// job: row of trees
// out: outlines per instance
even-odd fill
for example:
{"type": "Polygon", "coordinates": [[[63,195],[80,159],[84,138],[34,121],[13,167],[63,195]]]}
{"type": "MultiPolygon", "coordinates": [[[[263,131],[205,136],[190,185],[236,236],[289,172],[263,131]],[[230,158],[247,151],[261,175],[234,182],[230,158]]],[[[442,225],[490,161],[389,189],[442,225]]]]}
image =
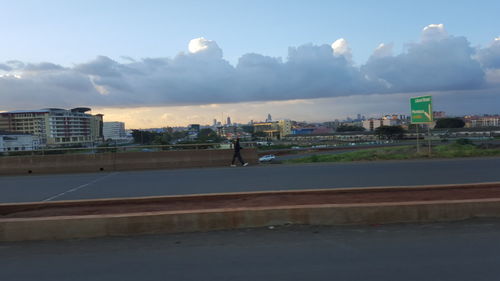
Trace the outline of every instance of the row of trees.
{"type": "Polygon", "coordinates": [[[441,118],[437,120],[436,119],[436,124],[435,128],[462,128],[465,126],[465,122],[460,118],[441,118]]]}
{"type": "MultiPolygon", "coordinates": [[[[375,134],[381,138],[386,139],[401,139],[405,131],[401,126],[382,126],[375,129],[375,134]]],[[[465,122],[460,118],[442,118],[437,120],[435,128],[462,128],[465,126],[465,122]]],[[[416,125],[410,125],[410,129],[414,129],[416,125]]]]}
{"type": "Polygon", "coordinates": [[[380,139],[386,139],[391,140],[402,139],[403,135],[405,131],[401,126],[381,126],[377,128],[376,128],[374,132],[380,139]]]}

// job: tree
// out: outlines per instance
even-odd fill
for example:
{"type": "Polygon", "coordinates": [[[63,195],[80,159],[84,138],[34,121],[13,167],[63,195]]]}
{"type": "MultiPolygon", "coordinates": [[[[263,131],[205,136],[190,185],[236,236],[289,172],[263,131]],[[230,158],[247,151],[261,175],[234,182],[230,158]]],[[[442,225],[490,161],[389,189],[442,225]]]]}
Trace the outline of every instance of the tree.
{"type": "Polygon", "coordinates": [[[172,133],[172,138],[176,140],[185,138],[187,136],[187,132],[185,131],[176,131],[172,133]]]}
{"type": "Polygon", "coordinates": [[[465,122],[460,118],[441,118],[436,121],[436,125],[435,128],[462,128],[465,126],[465,122]]]}
{"type": "Polygon", "coordinates": [[[152,143],[156,145],[166,145],[170,144],[171,139],[172,139],[171,135],[167,133],[165,133],[161,134],[155,135],[153,140],[152,143]]]}
{"type": "Polygon", "coordinates": [[[151,133],[147,131],[137,130],[133,130],[132,132],[132,136],[134,139],[134,143],[145,144],[151,143],[152,139],[151,133]]]}
{"type": "Polygon", "coordinates": [[[404,129],[400,126],[381,126],[375,129],[375,134],[380,137],[378,138],[389,139],[400,139],[402,138],[404,133],[404,129]]]}
{"type": "Polygon", "coordinates": [[[254,131],[254,126],[252,125],[243,125],[242,128],[244,132],[252,134],[254,131]]]}
{"type": "Polygon", "coordinates": [[[204,142],[216,142],[220,141],[220,139],[216,132],[210,128],[204,128],[203,130],[202,128],[198,134],[198,137],[199,141],[204,142]]]}

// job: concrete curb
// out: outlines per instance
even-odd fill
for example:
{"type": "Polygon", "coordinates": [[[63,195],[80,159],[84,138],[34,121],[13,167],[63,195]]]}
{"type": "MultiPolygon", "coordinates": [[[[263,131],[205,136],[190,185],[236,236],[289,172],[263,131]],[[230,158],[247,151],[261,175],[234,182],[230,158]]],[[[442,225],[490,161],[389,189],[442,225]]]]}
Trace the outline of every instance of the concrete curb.
{"type": "MultiPolygon", "coordinates": [[[[430,222],[453,221],[479,217],[500,217],[500,198],[488,199],[383,203],[303,205],[298,206],[262,207],[176,211],[150,212],[143,213],[99,215],[30,218],[8,218],[0,219],[0,242],[13,241],[67,239],[167,233],[176,233],[262,227],[274,225],[300,224],[305,225],[338,225],[361,224],[416,223],[430,222]]],[[[51,204],[62,204],[55,202],[51,204]]]]}

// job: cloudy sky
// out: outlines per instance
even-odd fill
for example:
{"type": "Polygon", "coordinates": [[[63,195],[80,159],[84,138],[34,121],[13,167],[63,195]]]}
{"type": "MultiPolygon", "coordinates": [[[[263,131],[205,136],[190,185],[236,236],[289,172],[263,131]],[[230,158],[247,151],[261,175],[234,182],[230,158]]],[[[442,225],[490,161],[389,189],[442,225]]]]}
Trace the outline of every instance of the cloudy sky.
{"type": "Polygon", "coordinates": [[[450,115],[500,113],[500,10],[500,1],[420,1],[411,4],[406,1],[187,1],[126,1],[0,0],[0,111],[54,107],[68,108],[86,106],[93,108],[93,113],[104,113],[106,121],[125,121],[128,128],[141,128],[185,125],[191,123],[207,124],[230,116],[236,122],[260,121],[270,112],[275,119],[326,121],[360,114],[372,117],[393,113],[408,114],[408,97],[433,94],[435,109],[445,111],[450,115]]]}

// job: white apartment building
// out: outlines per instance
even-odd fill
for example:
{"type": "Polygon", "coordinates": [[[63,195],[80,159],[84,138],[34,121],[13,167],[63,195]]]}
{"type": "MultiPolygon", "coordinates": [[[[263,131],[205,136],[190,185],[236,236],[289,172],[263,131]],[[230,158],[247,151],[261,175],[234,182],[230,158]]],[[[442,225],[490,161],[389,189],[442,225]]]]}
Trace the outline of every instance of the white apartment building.
{"type": "Polygon", "coordinates": [[[116,140],[126,139],[125,123],[123,122],[104,122],[103,125],[103,131],[104,139],[107,140],[109,139],[116,140]]]}
{"type": "Polygon", "coordinates": [[[466,126],[464,126],[470,128],[489,127],[499,127],[500,125],[500,116],[496,115],[492,116],[466,116],[464,119],[466,126]]]}
{"type": "Polygon", "coordinates": [[[374,119],[364,120],[363,123],[363,127],[368,131],[373,131],[377,128],[383,126],[396,126],[401,124],[401,121],[398,119],[387,119],[381,118],[383,119],[374,119]]]}
{"type": "Polygon", "coordinates": [[[278,122],[280,133],[280,137],[282,138],[288,135],[291,135],[292,133],[292,121],[290,120],[279,120],[278,122]]]}
{"type": "Polygon", "coordinates": [[[103,140],[103,114],[92,115],[86,113],[91,108],[76,108],[69,110],[50,108],[39,110],[22,110],[0,113],[0,130],[14,133],[29,134],[36,136],[39,139],[42,146],[54,146],[58,147],[76,145],[92,145],[103,140]]]}

